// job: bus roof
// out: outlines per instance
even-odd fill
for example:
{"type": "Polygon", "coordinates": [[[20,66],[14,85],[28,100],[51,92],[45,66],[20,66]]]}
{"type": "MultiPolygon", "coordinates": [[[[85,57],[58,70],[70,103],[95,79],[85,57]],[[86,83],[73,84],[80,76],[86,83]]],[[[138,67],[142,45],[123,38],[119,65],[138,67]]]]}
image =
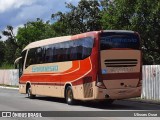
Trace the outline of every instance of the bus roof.
{"type": "Polygon", "coordinates": [[[71,36],[64,36],[62,37],[58,37],[52,38],[41,40],[34,42],[31,43],[26,46],[23,50],[23,51],[28,49],[38,47],[47,45],[56,43],[61,42],[67,41],[71,39],[71,36]]]}
{"type": "Polygon", "coordinates": [[[130,33],[134,33],[134,31],[126,30],[102,30],[100,31],[93,31],[79,34],[71,36],[72,35],[68,36],[64,36],[52,38],[41,40],[33,42],[27,45],[23,50],[23,51],[31,48],[39,47],[47,45],[56,43],[63,42],[70,40],[72,40],[72,38],[78,38],[80,36],[84,36],[82,35],[86,36],[88,34],[86,33],[91,34],[103,32],[121,32],[130,33]]]}
{"type": "Polygon", "coordinates": [[[92,32],[88,32],[74,35],[67,36],[63,36],[59,37],[51,38],[46,39],[33,42],[29,44],[24,48],[22,52],[25,50],[32,48],[39,47],[51,44],[62,42],[68,41],[77,38],[75,39],[80,38],[83,36],[87,36],[87,34],[90,35],[88,34],[92,34],[100,32],[101,31],[90,31],[92,32]]]}

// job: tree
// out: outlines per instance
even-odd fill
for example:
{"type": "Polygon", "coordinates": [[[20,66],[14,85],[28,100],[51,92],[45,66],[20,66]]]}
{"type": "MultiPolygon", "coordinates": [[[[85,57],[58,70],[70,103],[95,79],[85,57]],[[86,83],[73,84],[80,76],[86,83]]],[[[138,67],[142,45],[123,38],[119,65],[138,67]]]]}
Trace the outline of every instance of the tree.
{"type": "Polygon", "coordinates": [[[57,26],[57,24],[60,25],[59,31],[63,30],[65,33],[63,34],[76,34],[84,32],[96,30],[100,30],[101,28],[100,17],[101,19],[100,10],[100,5],[98,1],[88,0],[81,0],[78,4],[78,6],[75,6],[70,3],[66,3],[66,6],[69,10],[70,11],[65,13],[59,12],[52,14],[52,19],[56,19],[57,22],[54,25],[53,23],[53,27],[57,26]]]}
{"type": "Polygon", "coordinates": [[[159,40],[160,36],[160,29],[159,31],[160,25],[160,12],[159,14],[160,6],[160,1],[156,0],[140,0],[142,1],[137,0],[133,1],[127,0],[115,0],[111,2],[110,1],[107,8],[103,10],[103,16],[101,22],[102,20],[103,28],[106,29],[122,29],[133,30],[139,32],[141,36],[142,40],[142,45],[143,45],[145,49],[144,54],[144,63],[147,64],[151,64],[150,59],[156,63],[160,63],[160,44],[159,40]]]}
{"type": "Polygon", "coordinates": [[[5,50],[5,46],[3,41],[0,41],[0,66],[4,61],[5,50]]]}
{"type": "Polygon", "coordinates": [[[2,34],[7,37],[7,39],[4,43],[5,47],[3,47],[3,49],[5,52],[4,59],[5,63],[9,64],[13,64],[15,59],[16,59],[15,55],[17,47],[19,47],[16,41],[15,35],[13,33],[13,27],[12,26],[8,26],[7,25],[6,30],[2,31],[2,34]]]}
{"type": "Polygon", "coordinates": [[[13,27],[9,25],[6,27],[6,30],[2,31],[2,34],[7,37],[7,40],[9,40],[11,44],[16,45],[14,46],[19,47],[17,44],[17,42],[15,36],[13,32],[13,27]]]}
{"type": "Polygon", "coordinates": [[[24,23],[24,27],[18,29],[17,36],[16,35],[17,43],[20,47],[21,50],[27,45],[32,42],[39,40],[50,38],[55,36],[55,31],[54,31],[49,23],[49,21],[45,22],[42,21],[44,20],[37,18],[37,21],[29,22],[28,21],[25,25],[24,23]]]}

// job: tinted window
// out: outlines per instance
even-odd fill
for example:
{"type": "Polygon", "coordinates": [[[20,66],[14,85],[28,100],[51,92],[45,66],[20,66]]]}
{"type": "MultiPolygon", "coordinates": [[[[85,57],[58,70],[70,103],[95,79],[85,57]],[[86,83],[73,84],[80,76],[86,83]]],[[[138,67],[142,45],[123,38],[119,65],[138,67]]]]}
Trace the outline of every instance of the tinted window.
{"type": "Polygon", "coordinates": [[[83,38],[75,40],[59,43],[49,45],[36,48],[33,48],[28,51],[28,54],[26,63],[26,67],[30,66],[28,65],[37,64],[47,63],[56,62],[69,61],[78,60],[82,60],[90,56],[93,47],[94,39],[91,37],[85,37],[87,38],[83,38]]]}
{"type": "Polygon", "coordinates": [[[124,48],[139,49],[140,47],[140,41],[138,35],[133,33],[119,33],[109,32],[107,33],[101,33],[100,38],[101,43],[100,44],[101,50],[109,49],[114,48],[124,48]]]}
{"type": "Polygon", "coordinates": [[[39,47],[40,48],[37,48],[35,53],[36,59],[36,63],[41,64],[39,63],[43,63],[43,59],[42,52],[43,54],[42,50],[43,52],[43,48],[39,47]]]}
{"type": "Polygon", "coordinates": [[[53,60],[53,51],[52,47],[49,47],[45,48],[45,53],[44,57],[45,55],[45,60],[43,62],[45,63],[54,61],[53,60]]]}
{"type": "Polygon", "coordinates": [[[36,50],[38,49],[33,48],[35,49],[30,49],[28,52],[28,54],[26,62],[26,66],[24,67],[28,67],[28,66],[36,63],[37,62],[36,59],[36,50]]]}

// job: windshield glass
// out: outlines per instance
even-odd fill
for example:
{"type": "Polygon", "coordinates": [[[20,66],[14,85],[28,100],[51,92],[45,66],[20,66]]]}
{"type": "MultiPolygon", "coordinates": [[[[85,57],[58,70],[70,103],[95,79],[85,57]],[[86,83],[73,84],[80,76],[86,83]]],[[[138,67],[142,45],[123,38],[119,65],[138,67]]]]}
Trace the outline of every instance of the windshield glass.
{"type": "Polygon", "coordinates": [[[111,32],[107,32],[105,33],[106,32],[100,34],[100,46],[101,50],[103,50],[115,48],[126,48],[135,49],[139,49],[140,47],[140,41],[138,35],[133,33],[125,33],[111,32]]]}

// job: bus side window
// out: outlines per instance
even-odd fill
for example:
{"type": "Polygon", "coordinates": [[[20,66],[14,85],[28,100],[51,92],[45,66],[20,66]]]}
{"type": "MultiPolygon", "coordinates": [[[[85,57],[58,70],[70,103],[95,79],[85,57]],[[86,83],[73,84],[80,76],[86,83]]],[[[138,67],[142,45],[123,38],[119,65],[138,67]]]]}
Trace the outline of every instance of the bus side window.
{"type": "Polygon", "coordinates": [[[34,64],[36,64],[36,56],[35,58],[36,54],[36,49],[34,47],[32,50],[31,48],[28,52],[28,54],[25,67],[26,68],[31,65],[34,64]]]}
{"type": "Polygon", "coordinates": [[[52,58],[53,54],[52,48],[47,48],[46,53],[45,59],[45,63],[49,63],[52,62],[52,58]]]}
{"type": "Polygon", "coordinates": [[[43,59],[42,52],[43,50],[40,46],[38,49],[37,47],[36,55],[37,61],[36,59],[36,64],[40,64],[43,63],[43,59]]]}
{"type": "Polygon", "coordinates": [[[82,46],[78,46],[77,49],[77,58],[81,60],[83,58],[82,54],[83,56],[82,52],[83,48],[82,46]]]}

